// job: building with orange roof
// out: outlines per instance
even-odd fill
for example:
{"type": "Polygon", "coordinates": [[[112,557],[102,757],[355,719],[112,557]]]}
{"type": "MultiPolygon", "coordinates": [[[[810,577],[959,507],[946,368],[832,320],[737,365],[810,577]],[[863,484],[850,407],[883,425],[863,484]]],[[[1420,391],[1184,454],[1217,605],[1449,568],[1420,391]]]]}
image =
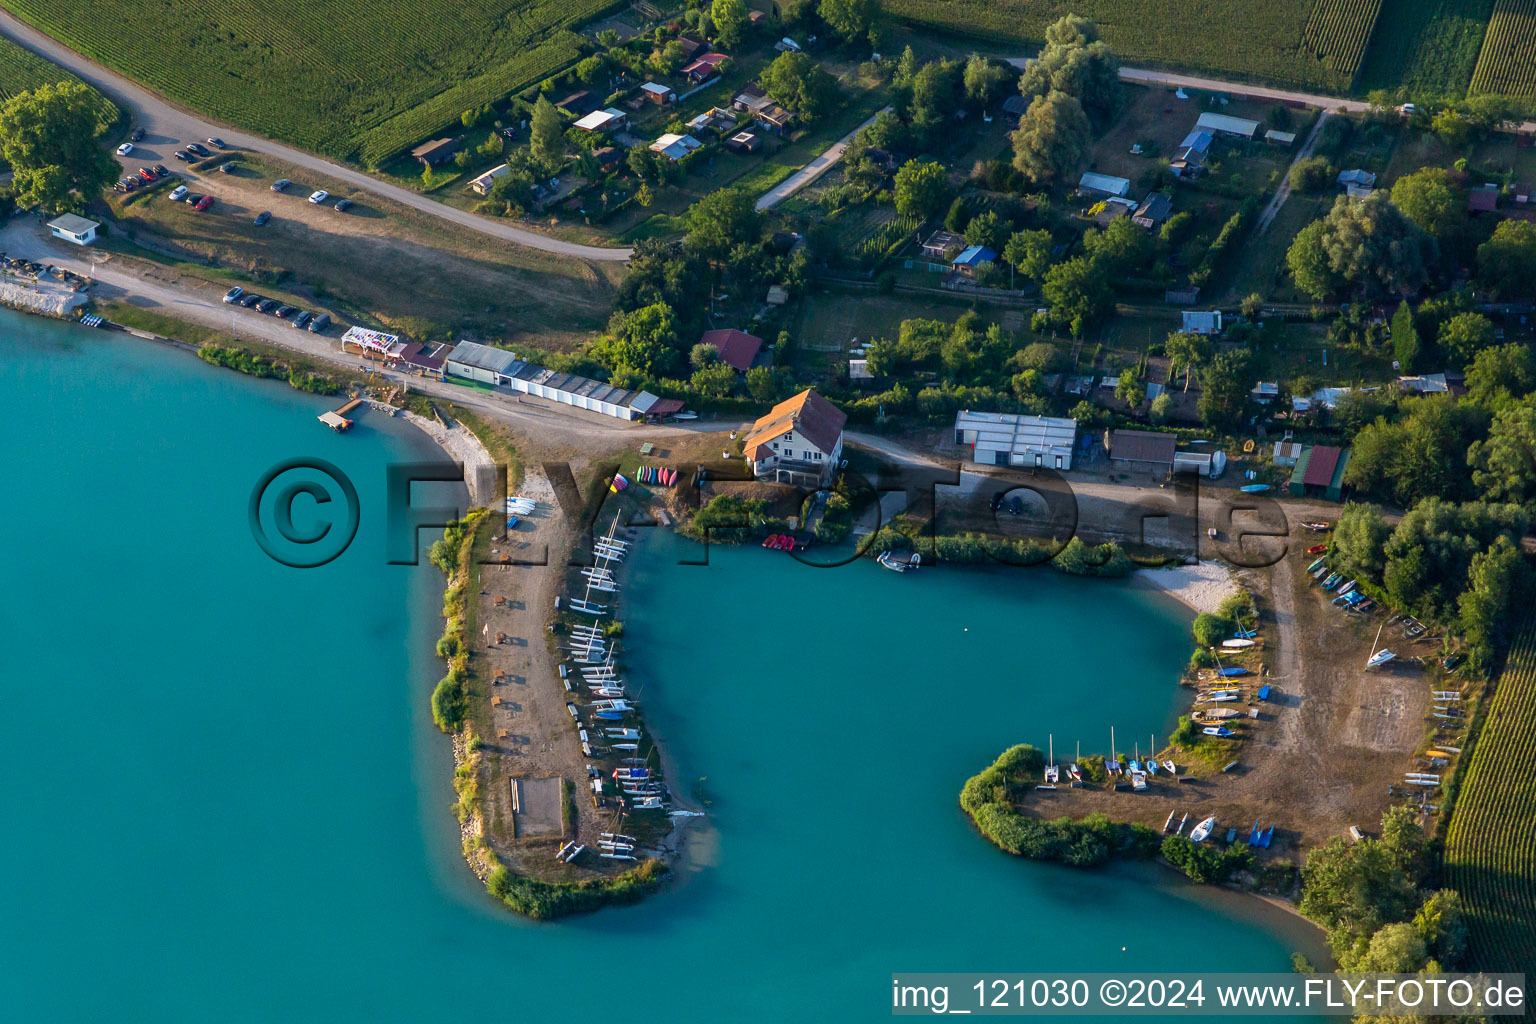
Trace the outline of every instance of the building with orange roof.
{"type": "Polygon", "coordinates": [[[811,388],[780,403],[753,424],[744,446],[745,457],[751,462],[755,478],[820,488],[830,482],[840,462],[846,414],[811,388]]]}

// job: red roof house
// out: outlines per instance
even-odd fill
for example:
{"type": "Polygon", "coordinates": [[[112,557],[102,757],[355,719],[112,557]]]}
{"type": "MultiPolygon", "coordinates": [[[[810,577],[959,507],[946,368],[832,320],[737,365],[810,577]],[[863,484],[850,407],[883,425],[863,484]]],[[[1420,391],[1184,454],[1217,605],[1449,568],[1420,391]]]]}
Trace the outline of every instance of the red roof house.
{"type": "Polygon", "coordinates": [[[700,338],[700,342],[715,347],[719,353],[721,361],[744,373],[754,364],[763,344],[762,339],[739,330],[729,329],[719,329],[705,332],[700,338]]]}

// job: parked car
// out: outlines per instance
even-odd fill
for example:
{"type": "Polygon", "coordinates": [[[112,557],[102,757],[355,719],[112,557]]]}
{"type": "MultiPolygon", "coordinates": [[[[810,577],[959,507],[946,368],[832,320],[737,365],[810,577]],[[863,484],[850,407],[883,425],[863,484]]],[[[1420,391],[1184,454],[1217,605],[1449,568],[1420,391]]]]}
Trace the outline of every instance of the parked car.
{"type": "Polygon", "coordinates": [[[285,319],[297,312],[299,308],[286,304],[279,307],[276,311],[276,316],[285,319]]]}
{"type": "Polygon", "coordinates": [[[185,185],[174,188],[168,195],[168,198],[173,201],[181,201],[190,191],[185,185]]]}
{"type": "Polygon", "coordinates": [[[269,314],[278,308],[281,304],[277,299],[263,299],[256,307],[260,312],[269,314]]]}
{"type": "Polygon", "coordinates": [[[331,319],[328,313],[320,313],[309,322],[308,326],[308,330],[315,333],[322,333],[330,326],[331,319]]]}
{"type": "Polygon", "coordinates": [[[240,299],[238,304],[246,308],[252,308],[259,302],[263,301],[263,297],[256,293],[247,293],[240,299]]]}
{"type": "Polygon", "coordinates": [[[315,315],[307,311],[300,311],[292,318],[291,325],[295,328],[303,328],[315,315]]]}
{"type": "Polygon", "coordinates": [[[229,174],[237,167],[237,163],[233,161],[220,165],[219,169],[221,173],[229,174]]]}
{"type": "Polygon", "coordinates": [[[339,199],[333,208],[339,212],[347,210],[352,205],[352,201],[348,199],[339,199]]]}
{"type": "Polygon", "coordinates": [[[131,142],[125,142],[117,147],[116,151],[118,155],[123,156],[131,154],[135,148],[131,142]]]}
{"type": "Polygon", "coordinates": [[[282,192],[291,184],[291,180],[286,178],[281,178],[272,183],[271,190],[275,192],[282,192]]]}
{"type": "Polygon", "coordinates": [[[146,167],[142,167],[138,169],[138,176],[146,182],[151,182],[156,180],[156,174],[150,169],[146,167]]]}
{"type": "Polygon", "coordinates": [[[187,162],[192,159],[191,155],[186,150],[178,149],[173,154],[176,159],[180,161],[187,162]]]}
{"type": "Polygon", "coordinates": [[[1010,501],[1008,505],[1008,510],[1011,515],[1017,515],[1021,514],[1023,507],[1021,497],[1015,496],[1010,501]]]}
{"type": "Polygon", "coordinates": [[[318,205],[324,203],[329,197],[329,193],[324,189],[313,192],[308,198],[308,202],[318,205]]]}
{"type": "Polygon", "coordinates": [[[145,131],[143,127],[135,127],[130,136],[130,141],[136,143],[142,140],[145,135],[145,131]]]}
{"type": "Polygon", "coordinates": [[[184,197],[184,201],[189,205],[195,206],[198,203],[204,198],[204,194],[194,193],[190,193],[184,197]]]}
{"type": "Polygon", "coordinates": [[[164,177],[169,175],[169,170],[163,165],[157,165],[153,169],[159,177],[164,177]]]}
{"type": "Polygon", "coordinates": [[[210,195],[204,195],[195,205],[195,209],[199,211],[205,211],[214,205],[215,201],[214,197],[210,195]]]}
{"type": "Polygon", "coordinates": [[[186,148],[190,152],[202,157],[207,157],[212,155],[211,151],[201,144],[196,142],[188,144],[186,148]]]}
{"type": "Polygon", "coordinates": [[[225,294],[222,301],[227,304],[235,304],[244,293],[240,286],[232,286],[225,294]]]}
{"type": "Polygon", "coordinates": [[[120,184],[124,186],[124,191],[134,191],[140,184],[142,180],[131,176],[121,180],[120,184]]]}
{"type": "Polygon", "coordinates": [[[227,148],[225,142],[221,139],[217,137],[210,137],[206,139],[207,143],[219,149],[223,149],[227,148]]]}
{"type": "Polygon", "coordinates": [[[262,211],[255,217],[254,222],[255,226],[264,226],[271,218],[271,213],[268,211],[262,211]]]}

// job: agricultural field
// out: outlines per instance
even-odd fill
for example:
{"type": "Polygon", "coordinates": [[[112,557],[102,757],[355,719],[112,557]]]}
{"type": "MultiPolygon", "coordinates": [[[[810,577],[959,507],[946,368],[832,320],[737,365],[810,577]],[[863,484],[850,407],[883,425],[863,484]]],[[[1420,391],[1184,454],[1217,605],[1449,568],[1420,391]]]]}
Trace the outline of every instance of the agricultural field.
{"type": "Polygon", "coordinates": [[[1381,18],[1360,74],[1360,90],[1405,88],[1409,94],[1426,98],[1463,96],[1470,82],[1495,0],[1393,0],[1388,17],[1381,18]]]}
{"type": "Polygon", "coordinates": [[[1381,0],[1188,0],[1175,4],[1159,0],[886,0],[886,9],[910,22],[933,28],[961,31],[995,40],[1040,41],[1046,26],[1065,13],[1075,13],[1096,21],[1103,37],[1126,61],[1164,64],[1247,78],[1346,92],[1354,82],[1381,6],[1381,0]]]}
{"type": "Polygon", "coordinates": [[[1497,0],[1473,75],[1470,91],[1474,93],[1496,93],[1513,97],[1536,98],[1536,0],[1497,0]]]}
{"type": "Polygon", "coordinates": [[[1447,837],[1444,858],[1448,884],[1460,893],[1469,918],[1471,950],[1475,965],[1482,969],[1516,969],[1536,962],[1536,775],[1528,769],[1536,755],[1536,734],[1530,727],[1536,716],[1536,630],[1528,627],[1517,637],[1495,691],[1486,720],[1462,780],[1447,837]]]}
{"type": "Polygon", "coordinates": [[[170,0],[140,5],[87,0],[62,5],[38,0],[2,0],[6,9],[84,54],[189,107],[236,125],[316,151],[374,166],[444,126],[464,112],[535,83],[579,59],[581,38],[569,29],[615,6],[614,0],[419,0],[376,0],[318,5],[300,0],[227,0],[215,6],[198,0],[170,0]]]}
{"type": "Polygon", "coordinates": [[[51,84],[74,79],[72,74],[4,37],[0,37],[0,100],[44,84],[51,84]]]}

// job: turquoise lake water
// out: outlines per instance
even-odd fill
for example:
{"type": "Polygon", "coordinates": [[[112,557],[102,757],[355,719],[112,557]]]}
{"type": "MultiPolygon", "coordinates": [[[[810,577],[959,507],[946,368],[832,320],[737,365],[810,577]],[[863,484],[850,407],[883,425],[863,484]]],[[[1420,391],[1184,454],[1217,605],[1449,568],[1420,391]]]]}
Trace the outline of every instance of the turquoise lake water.
{"type": "Polygon", "coordinates": [[[19,1021],[550,1020],[637,1009],[640,1020],[874,1020],[886,1017],[891,971],[1282,970],[1302,937],[1291,920],[1245,898],[1185,885],[1159,869],[1086,873],[1022,862],[996,852],[969,828],[955,803],[960,784],[1013,741],[1102,750],[1114,725],[1124,746],[1167,731],[1188,646],[1185,614],[1132,585],[1070,579],[1042,571],[889,573],[870,564],[820,571],[759,549],[712,549],[709,568],[675,565],[683,542],[656,536],[632,563],[627,642],[644,660],[630,675],[679,769],[674,785],[713,801],[692,869],[646,904],[555,924],[533,925],[497,908],[463,866],[451,812],[450,751],[428,715],[441,580],[435,570],[385,565],[382,514],[385,463],[437,457],[415,428],[373,415],[342,437],[314,421],[328,401],[205,366],[183,352],[0,311],[0,389],[8,414],[0,616],[7,626],[0,743],[0,1016],[19,1021]],[[252,541],[245,506],[259,476],[293,455],[330,459],[356,481],[363,513],[353,546],[326,567],[300,571],[271,562],[252,541]]]}

